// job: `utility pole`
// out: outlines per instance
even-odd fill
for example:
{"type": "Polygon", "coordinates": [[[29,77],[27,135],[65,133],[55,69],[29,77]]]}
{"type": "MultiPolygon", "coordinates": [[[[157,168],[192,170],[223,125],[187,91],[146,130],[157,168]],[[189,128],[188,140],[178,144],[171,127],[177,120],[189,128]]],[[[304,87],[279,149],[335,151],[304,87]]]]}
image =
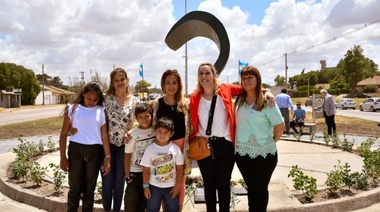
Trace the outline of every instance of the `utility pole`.
{"type": "MultiPolygon", "coordinates": [[[[187,47],[187,41],[185,44],[185,95],[187,98],[188,94],[188,62],[187,47]]],[[[187,0],[185,0],[185,16],[187,13],[187,0]]]]}
{"type": "Polygon", "coordinates": [[[42,64],[42,97],[43,95],[42,99],[43,97],[42,104],[45,105],[45,101],[44,88],[45,87],[44,84],[44,64],[42,64]]]}
{"type": "Polygon", "coordinates": [[[84,84],[84,71],[82,71],[78,73],[82,74],[81,75],[81,86],[85,85],[84,84]]]}
{"type": "Polygon", "coordinates": [[[287,60],[287,53],[285,53],[285,83],[286,89],[288,87],[287,80],[287,73],[288,69],[287,60]]]}

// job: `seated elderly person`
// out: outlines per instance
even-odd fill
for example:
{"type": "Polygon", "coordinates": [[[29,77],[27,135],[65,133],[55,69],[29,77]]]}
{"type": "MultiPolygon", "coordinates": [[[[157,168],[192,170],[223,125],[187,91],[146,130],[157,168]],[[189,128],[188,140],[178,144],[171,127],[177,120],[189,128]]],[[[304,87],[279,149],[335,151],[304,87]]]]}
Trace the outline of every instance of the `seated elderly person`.
{"type": "Polygon", "coordinates": [[[293,119],[290,123],[290,127],[294,130],[295,133],[298,133],[297,129],[294,127],[298,126],[300,127],[300,131],[302,134],[302,129],[304,125],[306,115],[306,111],[305,109],[301,107],[301,102],[299,101],[297,101],[296,106],[296,108],[293,113],[293,119]]]}

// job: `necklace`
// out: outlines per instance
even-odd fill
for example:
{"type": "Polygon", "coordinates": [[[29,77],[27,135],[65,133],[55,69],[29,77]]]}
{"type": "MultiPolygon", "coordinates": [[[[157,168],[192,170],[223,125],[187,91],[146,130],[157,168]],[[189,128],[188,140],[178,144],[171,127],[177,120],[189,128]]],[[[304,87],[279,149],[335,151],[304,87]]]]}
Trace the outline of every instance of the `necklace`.
{"type": "Polygon", "coordinates": [[[166,98],[166,97],[165,95],[164,100],[165,104],[171,107],[171,109],[173,112],[176,107],[176,103],[172,104],[169,104],[169,102],[166,98]]]}

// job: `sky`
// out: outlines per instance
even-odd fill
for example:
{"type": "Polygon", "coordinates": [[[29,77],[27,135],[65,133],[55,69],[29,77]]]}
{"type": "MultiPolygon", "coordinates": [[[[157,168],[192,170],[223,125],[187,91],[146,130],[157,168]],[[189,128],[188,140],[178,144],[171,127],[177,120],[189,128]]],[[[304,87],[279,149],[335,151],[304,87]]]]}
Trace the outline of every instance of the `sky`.
{"type": "MultiPolygon", "coordinates": [[[[163,72],[168,69],[177,69],[185,82],[185,50],[184,46],[176,51],[171,50],[164,41],[167,34],[171,28],[185,13],[185,2],[187,12],[198,10],[209,12],[219,19],[226,29],[230,43],[230,55],[226,66],[219,77],[220,81],[228,83],[238,81],[238,60],[259,68],[264,82],[273,86],[276,75],[291,77],[300,73],[304,68],[306,73],[312,70],[320,70],[321,66],[320,61],[325,59],[328,67],[334,67],[354,45],[362,45],[365,56],[373,60],[376,64],[380,64],[380,0],[214,0],[92,0],[80,1],[58,0],[2,0],[0,14],[0,61],[18,64],[32,70],[37,74],[42,74],[42,64],[44,64],[44,73],[52,77],[59,76],[65,85],[69,85],[70,81],[80,80],[82,71],[86,82],[96,72],[109,82],[109,75],[114,66],[126,69],[132,86],[142,79],[139,75],[139,65],[143,62],[144,72],[144,79],[154,87],[160,88],[160,79],[163,72]],[[289,70],[285,74],[285,63],[289,70]]],[[[219,50],[215,43],[207,38],[198,37],[188,41],[188,83],[187,92],[191,93],[195,89],[197,68],[202,61],[214,63],[219,55],[219,50]]]]}

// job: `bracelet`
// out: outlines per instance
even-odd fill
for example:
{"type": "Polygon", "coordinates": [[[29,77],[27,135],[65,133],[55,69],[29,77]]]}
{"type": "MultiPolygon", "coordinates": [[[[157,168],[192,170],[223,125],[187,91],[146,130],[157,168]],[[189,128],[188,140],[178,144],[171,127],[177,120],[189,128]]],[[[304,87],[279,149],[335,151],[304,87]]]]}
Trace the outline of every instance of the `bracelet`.
{"type": "Polygon", "coordinates": [[[111,158],[111,155],[106,155],[103,161],[104,161],[108,158],[111,158]]]}
{"type": "Polygon", "coordinates": [[[143,183],[143,188],[149,188],[149,184],[143,183]]]}

